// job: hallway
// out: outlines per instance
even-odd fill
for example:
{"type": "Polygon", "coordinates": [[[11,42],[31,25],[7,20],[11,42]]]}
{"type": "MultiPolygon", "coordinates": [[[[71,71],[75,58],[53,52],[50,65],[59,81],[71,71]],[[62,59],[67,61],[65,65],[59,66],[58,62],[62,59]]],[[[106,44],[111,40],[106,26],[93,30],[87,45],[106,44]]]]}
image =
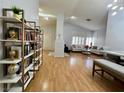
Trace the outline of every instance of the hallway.
{"type": "Polygon", "coordinates": [[[48,56],[49,51],[45,51],[44,54],[44,62],[39,71],[36,75],[35,79],[33,80],[32,81],[26,90],[28,92],[43,92],[41,91],[50,92],[54,92],[52,91],[59,92],[64,92],[62,91],[73,92],[75,91],[80,92],[82,91],[87,92],[98,92],[96,91],[104,92],[102,91],[106,92],[111,91],[109,92],[116,91],[124,91],[124,85],[121,83],[117,83],[117,82],[112,80],[112,78],[106,79],[101,77],[97,75],[93,78],[91,74],[92,70],[92,59],[97,57],[92,55],[91,58],[89,58],[85,55],[76,53],[71,53],[71,56],[63,58],[55,58],[51,56],[48,56]]]}

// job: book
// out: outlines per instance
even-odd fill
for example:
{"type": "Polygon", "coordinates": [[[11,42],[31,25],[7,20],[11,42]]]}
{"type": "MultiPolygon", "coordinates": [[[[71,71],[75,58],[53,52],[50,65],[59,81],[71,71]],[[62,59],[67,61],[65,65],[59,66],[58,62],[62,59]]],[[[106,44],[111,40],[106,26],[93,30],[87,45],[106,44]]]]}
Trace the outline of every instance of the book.
{"type": "MultiPolygon", "coordinates": [[[[20,31],[19,34],[19,40],[22,40],[22,31],[20,31]]],[[[24,40],[26,40],[26,32],[24,32],[24,40]]]]}

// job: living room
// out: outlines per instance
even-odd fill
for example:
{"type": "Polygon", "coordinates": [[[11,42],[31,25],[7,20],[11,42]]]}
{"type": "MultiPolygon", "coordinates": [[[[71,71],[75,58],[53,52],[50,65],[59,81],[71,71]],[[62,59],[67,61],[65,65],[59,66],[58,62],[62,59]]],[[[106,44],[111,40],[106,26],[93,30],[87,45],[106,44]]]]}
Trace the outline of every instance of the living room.
{"type": "Polygon", "coordinates": [[[0,74],[0,91],[9,92],[124,92],[124,41],[123,37],[124,21],[124,0],[0,0],[0,74]]]}

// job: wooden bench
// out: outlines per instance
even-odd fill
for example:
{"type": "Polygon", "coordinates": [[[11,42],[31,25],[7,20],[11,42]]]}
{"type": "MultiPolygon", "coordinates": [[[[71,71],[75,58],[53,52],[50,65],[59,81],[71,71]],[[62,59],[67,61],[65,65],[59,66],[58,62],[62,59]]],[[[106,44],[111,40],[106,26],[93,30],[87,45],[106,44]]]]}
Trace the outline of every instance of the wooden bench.
{"type": "Polygon", "coordinates": [[[124,82],[124,66],[118,64],[110,61],[109,60],[101,59],[95,59],[93,63],[93,69],[92,74],[94,77],[95,72],[100,75],[103,76],[104,76],[104,72],[105,72],[117,79],[118,79],[124,82]],[[99,68],[101,69],[96,69],[95,66],[101,67],[99,68]],[[100,71],[101,71],[101,74],[97,72],[100,71]]]}

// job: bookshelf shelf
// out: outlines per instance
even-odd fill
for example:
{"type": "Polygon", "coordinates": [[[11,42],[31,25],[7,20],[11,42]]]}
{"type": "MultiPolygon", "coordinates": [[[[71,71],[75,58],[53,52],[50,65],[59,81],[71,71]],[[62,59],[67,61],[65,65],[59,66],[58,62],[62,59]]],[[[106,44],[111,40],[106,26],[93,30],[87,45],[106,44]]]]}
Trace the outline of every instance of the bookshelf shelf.
{"type": "MultiPolygon", "coordinates": [[[[15,17],[11,17],[3,16],[1,17],[0,18],[0,19],[11,23],[12,22],[14,24],[16,24],[16,26],[21,27],[23,26],[21,24],[17,24],[17,23],[21,23],[23,22],[19,19],[15,17]]],[[[24,23],[24,28],[28,30],[33,30],[35,29],[30,26],[24,23]]]]}
{"type": "Polygon", "coordinates": [[[35,67],[36,72],[38,70],[39,70],[40,67],[42,63],[42,61],[37,65],[35,67]]]}
{"type": "Polygon", "coordinates": [[[41,55],[36,58],[35,57],[35,61],[38,61],[42,56],[41,55]]]}
{"type": "MultiPolygon", "coordinates": [[[[2,39],[4,40],[0,39],[0,42],[11,42],[18,43],[22,43],[22,40],[6,40],[2,39]]],[[[26,41],[28,40],[24,41],[24,43],[37,43],[34,41],[26,41]]]]}
{"type": "Polygon", "coordinates": [[[18,85],[19,84],[14,84],[9,90],[8,92],[22,92],[22,86],[18,85]]]}
{"type": "Polygon", "coordinates": [[[8,60],[10,59],[2,59],[4,60],[0,60],[0,64],[16,64],[22,61],[22,59],[8,60]]]}
{"type": "Polygon", "coordinates": [[[25,90],[33,78],[33,73],[31,72],[29,72],[30,77],[24,86],[24,88],[25,90]]]}
{"type": "Polygon", "coordinates": [[[22,76],[20,75],[15,76],[17,77],[11,78],[8,76],[10,75],[6,76],[0,79],[0,83],[16,83],[20,80],[22,76]]]}
{"type": "Polygon", "coordinates": [[[16,22],[17,24],[17,22],[21,23],[22,21],[17,18],[13,17],[1,16],[0,19],[6,21],[12,22],[16,22]]]}
{"type": "Polygon", "coordinates": [[[31,64],[25,69],[24,73],[26,73],[30,70],[32,69],[34,64],[33,63],[31,64]]]}
{"type": "Polygon", "coordinates": [[[34,41],[25,41],[25,43],[37,43],[34,41]]]}
{"type": "Polygon", "coordinates": [[[37,52],[42,50],[42,48],[41,48],[40,48],[35,51],[37,52]]]}
{"type": "Polygon", "coordinates": [[[24,59],[26,59],[34,54],[34,53],[33,49],[28,55],[24,56],[24,59]]]}
{"type": "Polygon", "coordinates": [[[10,40],[0,39],[0,42],[13,42],[18,43],[22,43],[22,41],[20,40],[10,40]]]}
{"type": "Polygon", "coordinates": [[[38,66],[39,68],[41,66],[42,62],[42,60],[38,66]]]}
{"type": "Polygon", "coordinates": [[[38,69],[39,71],[39,66],[38,65],[36,66],[35,67],[36,72],[38,69]]]}

